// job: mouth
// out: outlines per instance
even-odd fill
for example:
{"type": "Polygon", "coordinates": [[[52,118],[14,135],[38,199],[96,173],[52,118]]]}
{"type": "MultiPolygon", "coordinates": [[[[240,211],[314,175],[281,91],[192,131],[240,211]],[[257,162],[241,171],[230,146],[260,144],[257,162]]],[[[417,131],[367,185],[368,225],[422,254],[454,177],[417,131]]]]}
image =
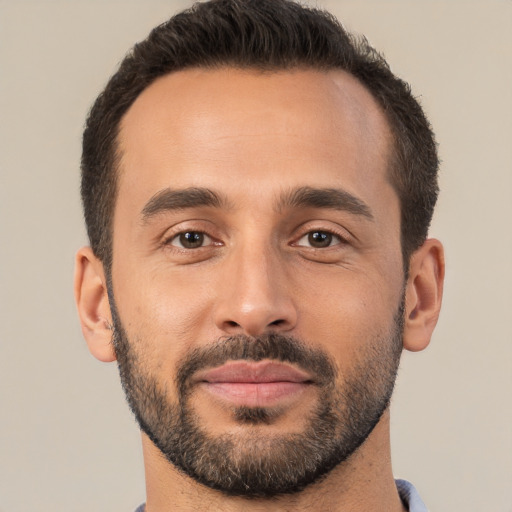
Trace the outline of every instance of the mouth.
{"type": "Polygon", "coordinates": [[[280,362],[268,361],[253,362],[249,361],[231,361],[219,367],[198,372],[194,380],[201,388],[214,397],[235,406],[256,407],[271,407],[285,404],[296,399],[314,384],[312,377],[307,373],[294,367],[280,362]]]}

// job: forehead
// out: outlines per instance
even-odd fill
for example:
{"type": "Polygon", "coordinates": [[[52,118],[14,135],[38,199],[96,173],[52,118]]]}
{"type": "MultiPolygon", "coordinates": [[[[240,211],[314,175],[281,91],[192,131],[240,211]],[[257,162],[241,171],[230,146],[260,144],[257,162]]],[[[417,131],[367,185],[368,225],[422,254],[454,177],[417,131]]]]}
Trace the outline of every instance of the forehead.
{"type": "Polygon", "coordinates": [[[337,186],[339,180],[347,181],[341,186],[369,188],[381,186],[386,179],[391,137],[386,119],[374,98],[354,77],[342,71],[295,70],[271,72],[225,68],[211,70],[194,68],[170,74],[157,80],[142,92],[123,118],[120,127],[119,144],[121,155],[119,198],[136,188],[138,195],[152,196],[158,188],[172,187],[205,186],[231,188],[243,182],[250,188],[276,187],[279,176],[283,186],[337,186]]]}

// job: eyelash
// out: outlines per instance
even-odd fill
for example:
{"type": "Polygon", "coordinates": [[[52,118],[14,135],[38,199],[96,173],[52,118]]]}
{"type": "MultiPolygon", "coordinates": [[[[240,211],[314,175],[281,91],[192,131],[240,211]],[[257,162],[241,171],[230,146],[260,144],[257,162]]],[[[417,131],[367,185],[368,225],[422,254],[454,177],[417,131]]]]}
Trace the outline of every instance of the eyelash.
{"type": "Polygon", "coordinates": [[[205,232],[200,230],[191,230],[185,230],[175,233],[168,237],[163,241],[163,246],[171,246],[175,249],[182,251],[191,251],[191,250],[204,248],[213,245],[221,245],[221,242],[215,242],[213,237],[209,235],[205,232]],[[206,245],[201,244],[200,246],[196,247],[184,247],[183,242],[180,238],[187,235],[191,235],[192,234],[204,238],[208,239],[210,242],[206,245]],[[174,245],[172,242],[178,240],[182,246],[174,245]]]}
{"type": "MultiPolygon", "coordinates": [[[[346,244],[348,243],[347,237],[342,235],[334,230],[324,229],[311,229],[306,232],[294,243],[291,245],[302,247],[307,247],[311,249],[317,250],[326,249],[339,245],[346,244]],[[328,245],[324,247],[313,247],[311,238],[316,234],[322,234],[323,236],[327,235],[328,245]],[[302,245],[298,242],[308,237],[309,246],[302,245]],[[330,243],[334,241],[333,239],[337,239],[336,243],[330,243]]],[[[322,239],[319,241],[322,242],[322,239]]]]}
{"type": "MultiPolygon", "coordinates": [[[[163,240],[163,246],[170,246],[177,250],[186,252],[199,249],[203,249],[215,245],[219,246],[223,244],[215,240],[216,239],[204,231],[191,229],[189,230],[185,230],[175,233],[163,240]],[[197,240],[198,237],[201,244],[196,247],[184,247],[183,242],[180,238],[187,235],[194,235],[197,240]],[[177,240],[181,244],[176,246],[173,242],[177,240]],[[204,245],[204,241],[205,237],[210,242],[204,245]]],[[[290,245],[298,247],[303,247],[314,250],[328,249],[332,247],[349,243],[347,236],[340,233],[335,230],[329,229],[308,229],[290,245]],[[299,243],[302,240],[315,234],[320,234],[327,235],[329,245],[322,247],[315,247],[311,245],[307,246],[299,243]],[[333,239],[337,239],[337,243],[332,243],[333,239]]],[[[309,237],[309,243],[311,244],[311,240],[309,237]]]]}

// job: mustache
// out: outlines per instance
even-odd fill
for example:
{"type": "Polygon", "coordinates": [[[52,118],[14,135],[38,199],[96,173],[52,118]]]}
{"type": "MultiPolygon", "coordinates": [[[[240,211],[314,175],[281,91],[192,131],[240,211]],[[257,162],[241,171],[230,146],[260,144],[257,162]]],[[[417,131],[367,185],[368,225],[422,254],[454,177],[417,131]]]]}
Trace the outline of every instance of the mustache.
{"type": "Polygon", "coordinates": [[[196,348],[185,356],[177,365],[176,384],[183,397],[190,389],[192,376],[198,371],[223,365],[229,361],[243,360],[256,362],[267,359],[295,365],[299,367],[312,375],[316,384],[321,386],[325,386],[333,382],[337,375],[337,368],[333,360],[322,350],[309,347],[303,342],[295,337],[278,333],[266,333],[260,336],[254,337],[240,334],[235,336],[223,337],[208,346],[196,348]]]}

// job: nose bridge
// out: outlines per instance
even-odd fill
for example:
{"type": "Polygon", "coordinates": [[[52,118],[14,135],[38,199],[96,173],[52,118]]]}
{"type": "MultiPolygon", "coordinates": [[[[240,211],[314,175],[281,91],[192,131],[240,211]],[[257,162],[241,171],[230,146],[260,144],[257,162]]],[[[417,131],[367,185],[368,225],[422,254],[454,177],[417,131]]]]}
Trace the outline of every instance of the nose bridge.
{"type": "Polygon", "coordinates": [[[224,282],[220,284],[224,289],[218,304],[216,314],[216,322],[218,327],[229,334],[236,333],[241,333],[253,336],[258,335],[270,330],[289,330],[294,327],[297,317],[291,296],[288,292],[289,288],[279,251],[270,244],[247,240],[232,251],[225,265],[224,282]]]}

